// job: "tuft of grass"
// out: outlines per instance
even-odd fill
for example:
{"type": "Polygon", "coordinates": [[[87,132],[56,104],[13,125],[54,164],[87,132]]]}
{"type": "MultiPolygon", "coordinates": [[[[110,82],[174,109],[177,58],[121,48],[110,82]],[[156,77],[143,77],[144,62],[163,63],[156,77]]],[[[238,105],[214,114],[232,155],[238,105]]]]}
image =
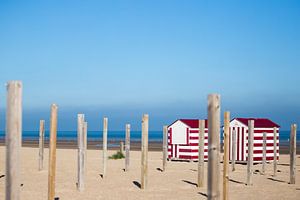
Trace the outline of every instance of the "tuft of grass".
{"type": "Polygon", "coordinates": [[[109,159],[114,159],[114,160],[118,159],[122,159],[126,157],[125,156],[122,152],[118,151],[116,151],[118,152],[109,157],[109,159]]]}

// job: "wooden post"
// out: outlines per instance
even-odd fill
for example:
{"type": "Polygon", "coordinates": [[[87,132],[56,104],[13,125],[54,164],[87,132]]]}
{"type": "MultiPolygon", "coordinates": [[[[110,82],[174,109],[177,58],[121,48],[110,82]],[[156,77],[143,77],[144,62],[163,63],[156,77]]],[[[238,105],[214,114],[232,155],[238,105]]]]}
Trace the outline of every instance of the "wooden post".
{"type": "Polygon", "coordinates": [[[107,161],[107,139],[108,123],[108,118],[104,117],[103,122],[103,172],[102,177],[104,178],[106,177],[107,161]]]}
{"type": "Polygon", "coordinates": [[[266,142],[267,138],[266,137],[266,132],[263,132],[263,153],[262,168],[262,173],[264,176],[265,172],[266,158],[266,142]]]}
{"type": "Polygon", "coordinates": [[[203,187],[204,183],[204,146],[205,124],[205,120],[199,120],[199,128],[198,145],[198,182],[197,186],[199,187],[203,187]]]}
{"type": "Polygon", "coordinates": [[[275,126],[273,130],[274,138],[273,137],[274,141],[274,151],[273,149],[274,153],[273,163],[274,165],[274,177],[276,177],[277,171],[277,129],[275,126]]]}
{"type": "Polygon", "coordinates": [[[86,174],[87,157],[87,146],[88,140],[87,142],[87,137],[88,123],[86,122],[84,122],[83,132],[84,134],[84,160],[85,158],[84,165],[84,174],[86,174]]]}
{"type": "Polygon", "coordinates": [[[168,152],[168,128],[167,126],[163,126],[163,169],[161,170],[165,171],[166,169],[167,160],[168,152]]]}
{"type": "Polygon", "coordinates": [[[53,104],[51,106],[50,126],[50,132],[49,151],[49,159],[48,178],[48,200],[54,200],[55,194],[55,185],[56,165],[56,148],[57,128],[57,112],[58,108],[57,105],[53,104]]]}
{"type": "Polygon", "coordinates": [[[40,120],[39,136],[39,171],[43,170],[44,166],[43,164],[44,156],[44,142],[45,126],[45,122],[44,120],[40,120]]]}
{"type": "Polygon", "coordinates": [[[77,126],[78,144],[78,157],[77,162],[78,166],[77,170],[77,190],[79,191],[83,191],[84,189],[84,170],[85,162],[84,164],[85,158],[84,159],[85,148],[85,141],[84,133],[85,135],[84,124],[84,114],[78,114],[77,117],[77,126]]]}
{"type": "Polygon", "coordinates": [[[40,125],[39,142],[39,171],[43,170],[44,168],[44,149],[45,133],[45,120],[40,120],[40,125]]]}
{"type": "Polygon", "coordinates": [[[208,192],[207,192],[209,200],[216,200],[220,199],[220,184],[219,186],[220,168],[219,156],[220,148],[220,95],[216,94],[211,94],[209,95],[208,96],[208,132],[209,130],[208,137],[208,189],[207,187],[208,192]]]}
{"type": "Polygon", "coordinates": [[[148,121],[149,119],[148,114],[144,114],[142,120],[142,144],[141,149],[142,153],[141,164],[141,189],[146,189],[147,187],[148,168],[148,121]]]}
{"type": "Polygon", "coordinates": [[[290,184],[295,184],[296,174],[296,140],[297,126],[298,125],[294,124],[292,125],[291,125],[290,142],[290,184]]]}
{"type": "Polygon", "coordinates": [[[84,140],[84,149],[87,150],[87,135],[88,123],[85,121],[83,125],[84,140]]]}
{"type": "Polygon", "coordinates": [[[126,124],[126,132],[125,147],[125,171],[128,171],[129,167],[130,157],[130,124],[126,124]]]}
{"type": "Polygon", "coordinates": [[[229,164],[229,138],[230,120],[230,112],[225,112],[224,115],[224,151],[223,168],[223,200],[227,200],[229,199],[228,195],[229,189],[228,190],[229,184],[229,172],[228,168],[229,164]]]}
{"type": "Polygon", "coordinates": [[[124,142],[122,141],[120,141],[120,153],[124,155],[124,142]]]}
{"type": "Polygon", "coordinates": [[[236,135],[236,127],[235,127],[232,132],[232,171],[235,171],[236,153],[236,145],[237,147],[236,142],[237,144],[236,135]]]}
{"type": "Polygon", "coordinates": [[[5,178],[6,182],[5,184],[6,192],[6,200],[20,200],[20,152],[22,140],[22,83],[19,81],[10,81],[7,85],[7,96],[6,119],[6,174],[5,178]]]}
{"type": "Polygon", "coordinates": [[[252,185],[253,164],[253,146],[254,128],[254,120],[249,120],[248,123],[248,154],[247,171],[247,185],[252,185]]]}

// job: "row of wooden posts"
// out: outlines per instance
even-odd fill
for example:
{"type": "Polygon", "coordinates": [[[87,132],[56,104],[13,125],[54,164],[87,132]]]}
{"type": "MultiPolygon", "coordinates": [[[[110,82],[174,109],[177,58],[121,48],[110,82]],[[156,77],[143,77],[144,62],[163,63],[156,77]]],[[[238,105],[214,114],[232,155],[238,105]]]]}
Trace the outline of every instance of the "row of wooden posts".
{"type": "MultiPolygon", "coordinates": [[[[22,83],[18,81],[10,81],[7,86],[6,143],[6,200],[20,200],[20,155],[22,127],[22,83]]],[[[212,94],[208,96],[208,166],[207,193],[208,199],[221,199],[219,184],[220,178],[220,99],[220,95],[216,94],[212,94]]],[[[56,151],[57,121],[57,113],[58,109],[57,105],[51,104],[50,127],[49,156],[48,181],[48,199],[53,200],[55,196],[56,151]]],[[[84,180],[87,143],[87,122],[85,122],[83,114],[78,114],[78,134],[77,138],[78,146],[78,170],[77,189],[81,192],[84,188],[84,180]]],[[[146,113],[142,118],[141,171],[141,189],[147,189],[148,165],[148,125],[149,117],[146,113]]],[[[228,199],[229,165],[229,129],[230,113],[225,111],[224,118],[224,137],[223,178],[223,199],[228,199]]],[[[199,149],[198,172],[198,187],[204,186],[204,136],[205,120],[199,120],[199,149]]],[[[247,179],[247,185],[252,185],[253,163],[253,144],[254,124],[254,120],[249,120],[248,150],[247,179]]],[[[290,149],[290,183],[295,185],[296,143],[296,126],[294,123],[291,128],[290,149]]],[[[106,178],[107,146],[107,136],[108,118],[103,118],[103,162],[102,177],[106,178]]],[[[39,170],[43,170],[44,148],[45,121],[41,119],[40,124],[39,153],[39,170]]],[[[168,155],[168,131],[167,126],[163,126],[163,172],[166,168],[168,155]]],[[[126,123],[125,156],[125,171],[128,171],[129,167],[130,135],[130,125],[126,123]]],[[[276,175],[277,169],[277,160],[276,137],[274,136],[274,176],[276,175]]],[[[262,172],[265,173],[266,154],[264,151],[263,167],[262,172]]],[[[232,162],[232,170],[234,171],[236,162],[232,162]]],[[[266,135],[264,133],[264,150],[265,148],[266,135]]],[[[277,130],[273,129],[275,134],[277,130]]]]}

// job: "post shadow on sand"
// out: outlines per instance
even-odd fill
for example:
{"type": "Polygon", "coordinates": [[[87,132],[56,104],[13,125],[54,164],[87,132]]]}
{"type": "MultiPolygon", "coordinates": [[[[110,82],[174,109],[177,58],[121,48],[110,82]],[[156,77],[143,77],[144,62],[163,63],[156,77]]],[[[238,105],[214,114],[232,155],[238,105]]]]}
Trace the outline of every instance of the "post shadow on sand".
{"type": "Polygon", "coordinates": [[[141,184],[137,181],[133,181],[133,184],[136,186],[140,189],[141,189],[141,184]]]}
{"type": "Polygon", "coordinates": [[[182,182],[189,183],[187,184],[193,185],[197,187],[197,184],[189,181],[187,180],[182,180],[182,182]]]}
{"type": "Polygon", "coordinates": [[[162,169],[158,167],[158,168],[155,169],[159,171],[162,172],[164,171],[162,169]]]}
{"type": "Polygon", "coordinates": [[[239,181],[231,179],[229,179],[229,181],[239,184],[247,185],[246,184],[246,183],[239,181]]]}
{"type": "Polygon", "coordinates": [[[99,174],[99,175],[103,180],[103,174],[99,174]]]}
{"type": "Polygon", "coordinates": [[[208,197],[207,194],[206,194],[202,192],[199,192],[197,193],[205,197],[208,197]]]}
{"type": "Polygon", "coordinates": [[[5,175],[0,175],[0,179],[1,178],[5,177],[5,175]]]}
{"type": "Polygon", "coordinates": [[[284,181],[278,179],[270,178],[266,178],[269,180],[283,183],[287,183],[288,182],[284,181]]]}

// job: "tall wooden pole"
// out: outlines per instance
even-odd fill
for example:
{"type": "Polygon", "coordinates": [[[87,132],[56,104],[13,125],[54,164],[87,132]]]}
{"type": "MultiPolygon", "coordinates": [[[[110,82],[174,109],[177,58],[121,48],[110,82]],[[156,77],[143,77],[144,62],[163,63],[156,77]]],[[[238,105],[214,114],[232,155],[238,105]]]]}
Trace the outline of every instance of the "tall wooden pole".
{"type": "Polygon", "coordinates": [[[290,141],[290,184],[295,184],[296,180],[295,181],[296,177],[296,140],[297,126],[296,124],[292,124],[291,126],[290,141]]]}
{"type": "Polygon", "coordinates": [[[141,189],[146,189],[147,187],[148,169],[148,124],[149,118],[148,114],[144,114],[142,120],[142,144],[141,149],[142,153],[141,164],[141,189]]]}
{"type": "Polygon", "coordinates": [[[44,143],[45,127],[45,120],[40,120],[39,135],[39,171],[43,170],[44,166],[43,164],[44,156],[44,143]]]}
{"type": "Polygon", "coordinates": [[[55,185],[56,165],[56,148],[57,128],[57,112],[58,108],[57,105],[53,104],[51,106],[50,126],[50,132],[49,151],[49,159],[48,178],[48,200],[53,200],[55,196],[55,185]]]}
{"type": "Polygon", "coordinates": [[[168,152],[168,128],[169,127],[165,126],[163,128],[163,171],[167,170],[166,169],[167,160],[168,152]]]}
{"type": "Polygon", "coordinates": [[[122,141],[120,141],[120,152],[123,156],[124,154],[124,142],[122,141]]]}
{"type": "Polygon", "coordinates": [[[78,167],[77,166],[78,171],[77,180],[77,190],[79,191],[83,191],[84,189],[84,170],[85,162],[84,164],[85,159],[84,155],[85,151],[85,147],[84,127],[84,114],[78,114],[77,117],[77,126],[78,144],[78,157],[77,161],[78,167]]]}
{"type": "Polygon", "coordinates": [[[198,182],[197,186],[199,187],[203,187],[204,183],[204,146],[205,124],[205,120],[199,120],[199,128],[198,145],[198,182]]]}
{"type": "Polygon", "coordinates": [[[208,97],[208,132],[209,130],[208,137],[208,191],[208,199],[211,200],[216,200],[220,199],[220,187],[219,183],[220,171],[219,152],[220,154],[220,95],[216,94],[210,94],[208,97]]]}
{"type": "Polygon", "coordinates": [[[108,123],[108,118],[104,117],[103,122],[103,172],[102,177],[104,178],[106,177],[107,161],[107,139],[108,123]]]}
{"type": "Polygon", "coordinates": [[[126,124],[126,132],[125,147],[125,171],[128,171],[129,167],[130,159],[130,124],[126,124]]]}
{"type": "Polygon", "coordinates": [[[10,81],[7,85],[7,90],[6,125],[6,178],[6,182],[5,186],[6,194],[6,200],[20,200],[20,152],[22,140],[22,83],[19,81],[10,81]]]}
{"type": "Polygon", "coordinates": [[[88,173],[87,172],[86,169],[87,171],[86,167],[87,163],[87,142],[88,144],[87,137],[88,123],[86,122],[84,122],[83,132],[84,134],[84,174],[88,173]]]}
{"type": "Polygon", "coordinates": [[[266,158],[266,141],[267,139],[266,132],[263,132],[263,153],[262,168],[262,174],[265,174],[266,158]]]}
{"type": "Polygon", "coordinates": [[[229,169],[228,171],[229,165],[229,138],[230,120],[230,112],[225,112],[224,115],[224,152],[223,169],[223,200],[227,200],[229,199],[228,196],[229,188],[228,190],[229,182],[229,169]]]}
{"type": "Polygon", "coordinates": [[[274,151],[273,149],[274,153],[273,161],[274,167],[274,171],[273,169],[274,173],[274,177],[276,177],[277,171],[277,129],[275,126],[273,130],[274,138],[273,137],[274,141],[274,151]]]}
{"type": "Polygon", "coordinates": [[[236,130],[237,127],[235,127],[232,132],[232,152],[231,150],[232,154],[232,171],[235,171],[236,153],[236,149],[237,151],[236,146],[237,146],[236,143],[237,143],[236,136],[237,131],[236,130]]]}
{"type": "Polygon", "coordinates": [[[253,146],[254,128],[254,120],[249,120],[248,123],[248,154],[247,171],[247,185],[252,185],[252,181],[253,167],[253,146]]]}

